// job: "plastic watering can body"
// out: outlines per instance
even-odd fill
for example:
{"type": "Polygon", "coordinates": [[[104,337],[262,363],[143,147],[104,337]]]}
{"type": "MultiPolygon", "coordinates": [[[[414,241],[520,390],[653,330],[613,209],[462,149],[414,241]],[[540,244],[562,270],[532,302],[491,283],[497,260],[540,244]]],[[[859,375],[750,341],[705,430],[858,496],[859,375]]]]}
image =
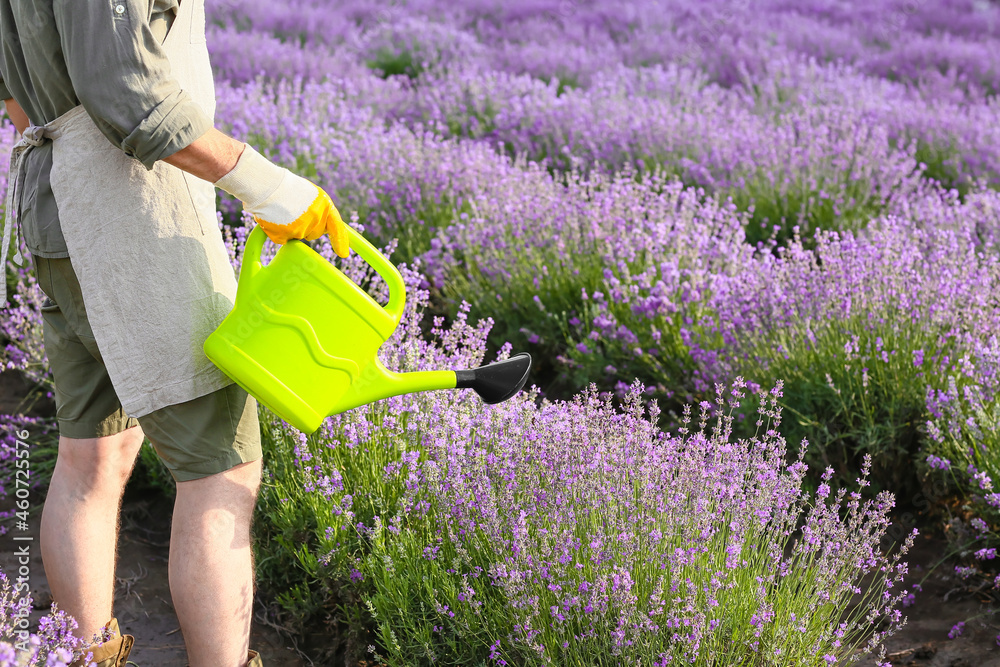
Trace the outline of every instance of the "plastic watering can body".
{"type": "Polygon", "coordinates": [[[450,370],[397,373],[387,370],[378,358],[378,350],[397,328],[405,305],[405,285],[397,269],[354,229],[348,227],[351,248],[379,273],[389,286],[389,301],[384,307],[304,242],[291,241],[281,247],[265,268],[260,259],[266,235],[256,226],[247,239],[234,309],[204,343],[205,355],[220,369],[283,420],[305,432],[315,432],[326,417],[390,396],[419,391],[461,387],[474,388],[487,403],[497,403],[514,395],[525,383],[532,360],[525,354],[473,370],[450,370]]]}
{"type": "Polygon", "coordinates": [[[205,341],[204,351],[211,361],[284,420],[305,432],[315,431],[326,417],[392,395],[430,389],[456,388],[456,371],[431,371],[397,374],[386,370],[377,357],[378,350],[397,328],[405,305],[405,288],[398,270],[355,230],[349,228],[351,248],[370,264],[389,285],[390,297],[385,308],[335,267],[303,242],[292,241],[282,246],[265,268],[259,259],[266,236],[259,227],[252,230],[246,245],[235,304],[231,313],[205,341]]]}

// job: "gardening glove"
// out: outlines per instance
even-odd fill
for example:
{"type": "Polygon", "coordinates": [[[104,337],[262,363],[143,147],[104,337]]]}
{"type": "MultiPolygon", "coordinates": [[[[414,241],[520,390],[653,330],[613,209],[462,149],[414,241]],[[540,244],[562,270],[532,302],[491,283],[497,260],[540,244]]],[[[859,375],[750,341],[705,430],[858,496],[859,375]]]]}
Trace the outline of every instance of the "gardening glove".
{"type": "Polygon", "coordinates": [[[316,240],[325,233],[329,236],[332,247],[338,256],[347,258],[349,251],[349,240],[346,226],[327,193],[311,182],[275,164],[247,145],[234,168],[213,185],[242,200],[245,209],[274,243],[283,244],[292,239],[316,240]]]}

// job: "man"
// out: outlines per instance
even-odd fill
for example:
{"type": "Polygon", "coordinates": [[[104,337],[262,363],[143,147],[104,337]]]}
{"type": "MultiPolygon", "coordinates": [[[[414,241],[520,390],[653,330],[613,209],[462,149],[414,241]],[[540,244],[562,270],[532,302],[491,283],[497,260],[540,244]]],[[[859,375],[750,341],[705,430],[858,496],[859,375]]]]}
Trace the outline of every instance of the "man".
{"type": "Polygon", "coordinates": [[[205,39],[203,0],[0,0],[0,93],[22,138],[12,156],[3,259],[17,219],[47,301],[43,307],[45,350],[53,373],[60,435],[58,456],[41,519],[41,553],[54,600],[79,622],[78,636],[88,641],[102,630],[113,638],[90,648],[99,667],[124,666],[133,639],[119,633],[112,605],[120,498],[145,434],[177,481],[169,563],[171,593],[192,667],[240,667],[262,663],[248,645],[254,587],[249,527],[261,474],[261,451],[255,401],[204,358],[201,343],[231,308],[236,286],[215,217],[213,183],[238,198],[275,243],[329,234],[337,254],[348,255],[346,228],[329,198],[320,188],[280,167],[213,127],[214,94],[205,39]]]}

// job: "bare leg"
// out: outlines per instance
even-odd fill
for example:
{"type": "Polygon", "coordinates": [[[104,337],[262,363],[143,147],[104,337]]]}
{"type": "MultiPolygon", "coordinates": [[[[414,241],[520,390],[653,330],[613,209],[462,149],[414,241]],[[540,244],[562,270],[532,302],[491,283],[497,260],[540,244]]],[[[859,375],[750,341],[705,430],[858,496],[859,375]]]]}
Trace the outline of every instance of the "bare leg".
{"type": "Polygon", "coordinates": [[[178,483],[172,523],[169,569],[171,595],[182,630],[191,667],[245,667],[247,660],[254,590],[254,571],[250,539],[250,525],[261,476],[261,460],[239,464],[228,471],[200,479],[178,483]]]}
{"type": "Polygon", "coordinates": [[[58,606],[76,619],[78,624],[77,636],[89,644],[112,617],[113,599],[120,503],[125,486],[143,441],[143,432],[138,425],[113,436],[90,439],[60,438],[56,463],[43,508],[40,530],[40,545],[44,568],[53,597],[58,606]]]}

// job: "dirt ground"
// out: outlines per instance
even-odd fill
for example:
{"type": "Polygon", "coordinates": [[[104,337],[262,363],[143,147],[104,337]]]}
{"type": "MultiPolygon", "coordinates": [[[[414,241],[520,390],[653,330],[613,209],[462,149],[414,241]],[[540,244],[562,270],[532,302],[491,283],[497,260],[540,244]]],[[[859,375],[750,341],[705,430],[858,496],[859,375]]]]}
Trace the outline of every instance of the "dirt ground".
{"type": "Polygon", "coordinates": [[[887,653],[893,666],[922,667],[1000,667],[1000,647],[997,642],[1000,631],[1000,618],[997,607],[983,594],[962,593],[963,588],[954,573],[954,564],[947,562],[928,573],[929,568],[939,561],[948,548],[943,539],[920,535],[907,559],[910,571],[905,584],[910,589],[915,582],[921,584],[922,592],[916,592],[914,604],[902,611],[908,622],[899,632],[886,641],[887,653]],[[964,622],[965,626],[960,636],[950,639],[948,634],[958,622],[964,622]]]}

